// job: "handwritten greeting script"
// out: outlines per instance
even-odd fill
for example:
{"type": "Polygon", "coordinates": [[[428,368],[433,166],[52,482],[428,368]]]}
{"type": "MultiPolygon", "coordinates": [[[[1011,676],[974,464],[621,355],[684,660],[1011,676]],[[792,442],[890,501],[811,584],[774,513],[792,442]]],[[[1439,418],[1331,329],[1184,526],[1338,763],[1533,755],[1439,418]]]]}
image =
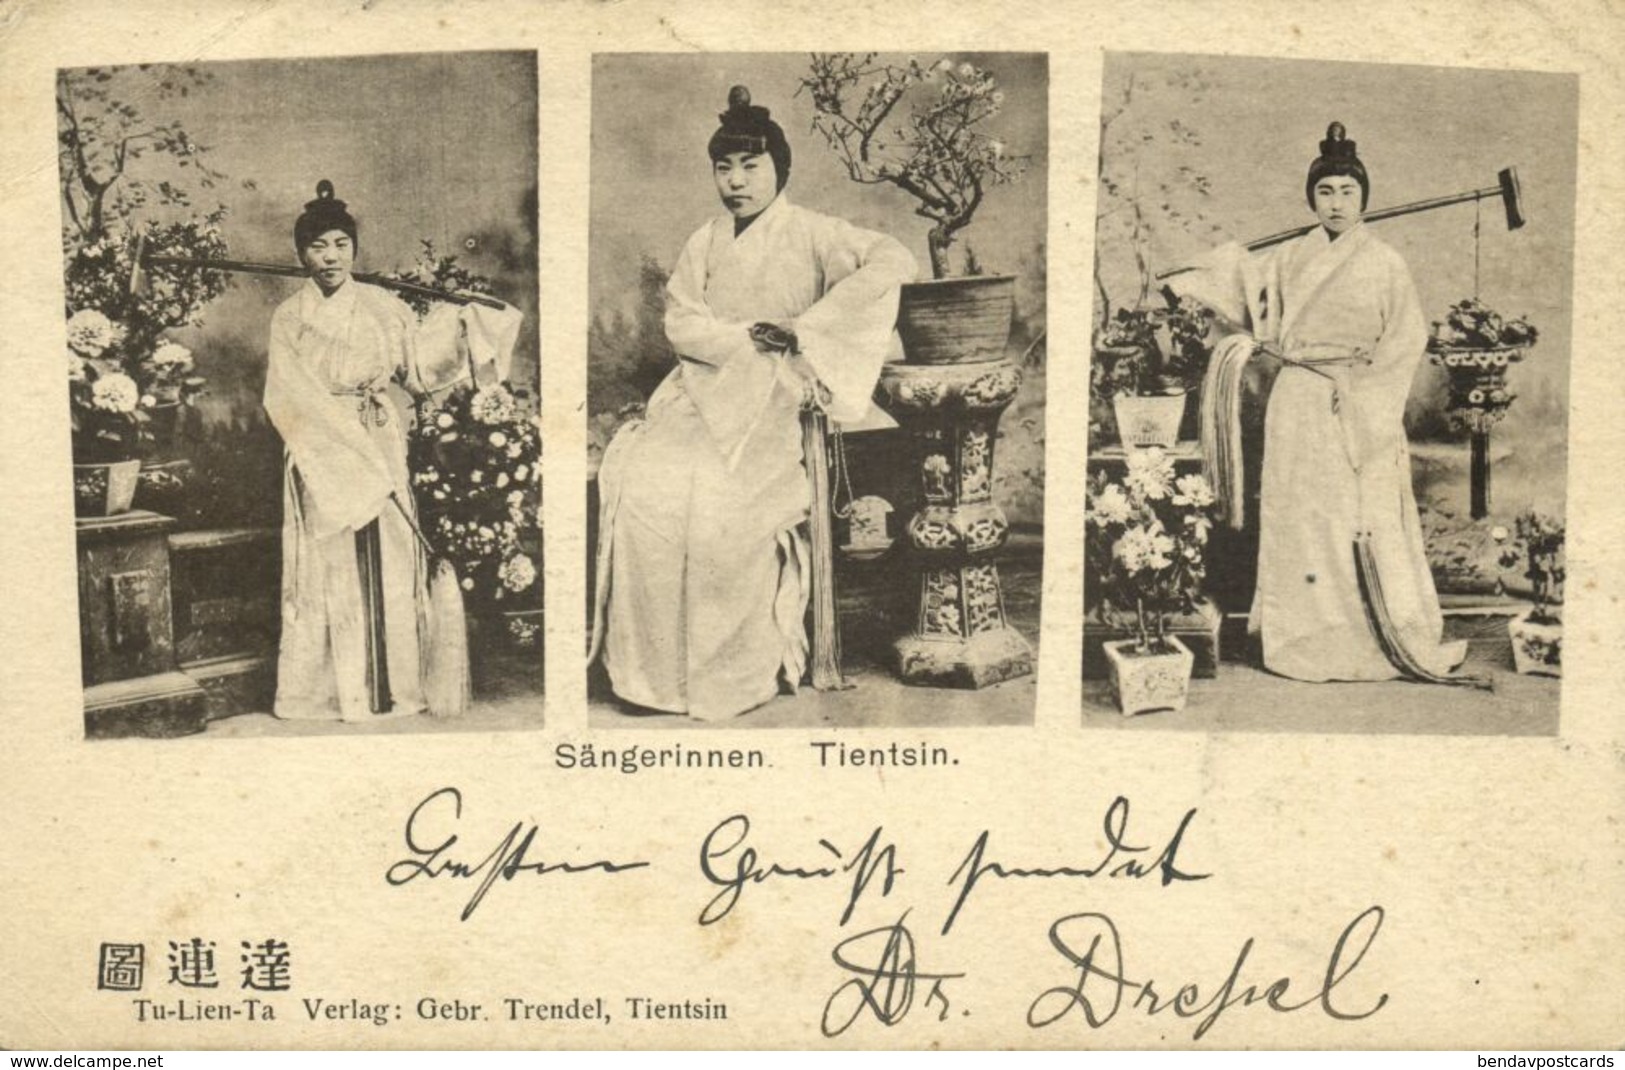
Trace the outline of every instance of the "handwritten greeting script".
{"type": "MultiPolygon", "coordinates": [[[[1072,1022],[1100,1030],[1124,1011],[1196,1020],[1192,1038],[1202,1040],[1227,1010],[1258,1005],[1281,1014],[1313,1008],[1338,1021],[1360,1020],[1378,1012],[1389,999],[1385,993],[1358,999],[1339,995],[1371,949],[1386,917],[1381,906],[1369,906],[1348,923],[1333,943],[1318,985],[1305,996],[1305,984],[1283,974],[1265,983],[1247,980],[1257,940],[1245,937],[1226,977],[1216,984],[1161,977],[1131,966],[1118,925],[1104,912],[1075,912],[1059,917],[1047,929],[1057,975],[1030,1002],[1024,1018],[1032,1029],[1072,1022]]],[[[774,858],[752,838],[752,818],[738,812],[722,819],[703,836],[697,851],[698,879],[709,895],[695,918],[701,927],[726,924],[750,888],[771,883],[839,888],[838,929],[845,930],[865,905],[891,900],[903,884],[907,851],[878,825],[843,846],[832,837],[818,837],[792,858],[774,858]]],[[[1101,817],[1100,840],[1087,859],[1041,865],[997,853],[991,830],[979,830],[954,868],[925,866],[915,874],[937,876],[921,887],[947,888],[950,901],[935,931],[945,939],[969,913],[975,893],[1010,882],[1144,881],[1161,888],[1212,878],[1183,864],[1180,855],[1198,812],[1190,808],[1164,837],[1131,830],[1130,800],[1117,796],[1101,817]]],[[[384,880],[394,887],[435,879],[472,882],[459,917],[467,922],[497,884],[528,877],[616,877],[655,866],[648,860],[597,858],[543,859],[538,823],[515,820],[490,846],[468,846],[462,839],[463,795],[455,786],[431,791],[409,814],[402,833],[407,855],[387,865],[384,880]]],[[[916,939],[910,923],[918,904],[896,905],[896,921],[840,936],[829,955],[841,979],[826,1001],[820,1021],[824,1035],[835,1038],[865,1019],[889,1028],[903,1022],[918,1003],[937,1022],[970,1011],[957,1005],[953,985],[969,971],[944,965],[916,939]]]]}

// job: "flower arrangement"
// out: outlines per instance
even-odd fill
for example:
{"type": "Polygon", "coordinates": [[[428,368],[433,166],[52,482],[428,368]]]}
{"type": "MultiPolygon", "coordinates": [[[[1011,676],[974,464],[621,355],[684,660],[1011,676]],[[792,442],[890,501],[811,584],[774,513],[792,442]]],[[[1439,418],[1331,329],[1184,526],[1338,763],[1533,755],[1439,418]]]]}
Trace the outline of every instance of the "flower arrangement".
{"type": "Polygon", "coordinates": [[[1511,542],[1504,542],[1500,557],[1501,566],[1508,569],[1524,564],[1523,575],[1530,581],[1533,606],[1529,619],[1535,623],[1556,623],[1560,621],[1564,582],[1566,577],[1565,544],[1566,535],[1564,522],[1529,509],[1515,519],[1514,532],[1508,533],[1503,528],[1494,533],[1503,541],[1510,536],[1511,542]]]}
{"type": "Polygon", "coordinates": [[[1205,551],[1213,522],[1214,494],[1201,474],[1177,475],[1171,458],[1161,448],[1129,451],[1126,476],[1118,483],[1099,473],[1089,488],[1086,521],[1086,559],[1102,620],[1108,605],[1135,615],[1139,653],[1163,652],[1169,649],[1166,627],[1169,613],[1193,611],[1205,578],[1205,551]]]}
{"type": "MultiPolygon", "coordinates": [[[[74,455],[83,464],[139,458],[152,441],[152,416],[156,410],[191,403],[205,389],[206,377],[197,374],[191,351],[165,335],[168,330],[202,324],[202,309],[229,285],[222,273],[155,269],[149,290],[131,293],[132,245],[106,235],[86,242],[68,234],[64,251],[69,383],[74,455]]],[[[162,224],[150,221],[134,228],[150,250],[190,257],[223,257],[227,249],[217,226],[224,213],[180,223],[162,224]]]]}
{"type": "MultiPolygon", "coordinates": [[[[934,222],[927,242],[934,279],[951,276],[949,252],[958,232],[970,224],[988,189],[1018,179],[1026,158],[1012,154],[1002,140],[984,132],[983,127],[1001,111],[1005,96],[992,74],[968,62],[957,63],[945,57],[925,66],[913,58],[902,64],[879,62],[874,53],[812,53],[809,75],[800,80],[814,107],[813,129],[821,134],[854,181],[867,184],[890,184],[918,201],[917,214],[934,222]],[[900,123],[893,120],[905,106],[900,123]]],[[[967,245],[964,274],[982,273],[973,251],[967,245]]]]}
{"type": "Polygon", "coordinates": [[[1428,346],[1430,352],[1443,353],[1455,350],[1478,350],[1508,348],[1526,348],[1534,345],[1538,339],[1538,330],[1523,317],[1507,320],[1476,298],[1469,298],[1452,305],[1445,319],[1434,323],[1428,346]]]}
{"type": "Polygon", "coordinates": [[[1095,342],[1096,359],[1091,366],[1091,394],[1104,401],[1118,395],[1149,396],[1185,393],[1200,386],[1212,348],[1207,341],[1215,316],[1211,310],[1195,302],[1187,302],[1173,295],[1164,309],[1118,309],[1095,342]]]}
{"type": "Polygon", "coordinates": [[[452,562],[474,607],[492,610],[527,608],[539,598],[538,573],[533,555],[540,496],[540,438],[536,420],[525,410],[524,399],[502,383],[484,386],[460,385],[441,401],[428,398],[419,403],[416,429],[409,445],[409,466],[424,533],[437,554],[452,562]]]}

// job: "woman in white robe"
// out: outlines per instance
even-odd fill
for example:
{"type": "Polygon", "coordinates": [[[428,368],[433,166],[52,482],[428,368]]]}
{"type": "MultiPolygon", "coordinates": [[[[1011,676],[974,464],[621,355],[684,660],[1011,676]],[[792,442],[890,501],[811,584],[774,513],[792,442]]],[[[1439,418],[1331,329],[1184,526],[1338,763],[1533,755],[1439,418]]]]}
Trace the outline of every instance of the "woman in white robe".
{"type": "Polygon", "coordinates": [[[1258,353],[1280,363],[1266,409],[1260,498],[1258,576],[1248,627],[1259,641],[1266,669],[1307,681],[1444,678],[1465,656],[1465,643],[1441,643],[1443,620],[1425,549],[1414,493],[1403,416],[1413,377],[1424,352],[1427,332],[1413,282],[1402,258],[1360,223],[1369,193],[1368,178],[1340,124],[1333,124],[1310,171],[1306,192],[1322,226],[1255,257],[1231,258],[1228,287],[1192,280],[1191,291],[1209,300],[1226,316],[1249,323],[1258,353]],[[1365,577],[1357,562],[1356,541],[1364,544],[1365,577]]]}
{"type": "Polygon", "coordinates": [[[264,407],[285,444],[282,586],[283,610],[274,712],[279,718],[366,721],[383,714],[410,715],[423,711],[420,646],[425,580],[424,558],[404,511],[413,508],[406,462],[406,415],[386,391],[392,380],[416,375],[413,347],[416,322],[410,307],[387,291],[349,278],[356,246],[356,224],[325,180],[295,227],[295,245],[312,278],[272,316],[264,407]]]}
{"type": "Polygon", "coordinates": [[[808,551],[798,526],[808,517],[809,491],[802,460],[800,412],[814,391],[831,418],[850,424],[876,418],[870,395],[893,345],[899,287],[916,275],[915,259],[894,239],[792,205],[782,193],[790,152],[778,127],[737,88],[710,148],[720,195],[729,210],[689,238],[669,279],[665,327],[680,363],[651,396],[644,421],[622,429],[606,452],[599,474],[601,505],[594,642],[618,696],[639,706],[713,721],[740,714],[799,684],[807,659],[808,551]],[[776,328],[790,352],[761,340],[766,325],[776,328]]]}

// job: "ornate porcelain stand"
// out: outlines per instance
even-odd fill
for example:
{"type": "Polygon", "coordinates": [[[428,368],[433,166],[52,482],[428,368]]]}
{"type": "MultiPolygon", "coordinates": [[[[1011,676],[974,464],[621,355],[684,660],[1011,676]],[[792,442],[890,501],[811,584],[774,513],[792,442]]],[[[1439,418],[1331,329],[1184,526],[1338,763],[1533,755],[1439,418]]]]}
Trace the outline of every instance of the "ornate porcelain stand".
{"type": "Polygon", "coordinates": [[[1011,403],[1022,380],[1014,362],[1004,360],[936,365],[888,364],[881,376],[881,404],[911,434],[922,483],[924,506],[907,522],[906,535],[920,572],[920,597],[916,631],[895,642],[901,677],[909,684],[977,688],[1033,672],[1033,656],[1027,641],[1007,623],[995,554],[1009,537],[1005,512],[992,500],[993,447],[999,414],[1011,403]]]}

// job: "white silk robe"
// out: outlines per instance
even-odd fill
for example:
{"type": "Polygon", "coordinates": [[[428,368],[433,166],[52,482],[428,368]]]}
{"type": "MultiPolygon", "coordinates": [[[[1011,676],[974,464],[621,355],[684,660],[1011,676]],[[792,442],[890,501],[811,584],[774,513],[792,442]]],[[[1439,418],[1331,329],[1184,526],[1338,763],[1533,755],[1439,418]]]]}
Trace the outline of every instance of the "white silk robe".
{"type": "Polygon", "coordinates": [[[785,358],[758,353],[747,332],[755,322],[776,322],[796,332],[805,367],[828,391],[827,412],[848,425],[876,421],[871,396],[883,363],[896,347],[894,329],[900,285],[915,277],[915,259],[895,240],[792,205],[781,195],[736,237],[733,217],[724,214],[695,233],[685,245],[669,281],[665,327],[680,362],[650,399],[645,420],[621,430],[606,452],[599,474],[601,505],[594,639],[617,695],[640,706],[713,720],[735,716],[777,695],[781,676],[797,686],[807,658],[805,543],[795,528],[808,516],[809,490],[802,462],[800,415],[805,379],[785,358]]]}
{"type": "Polygon", "coordinates": [[[312,280],[277,308],[272,316],[264,407],[285,444],[281,635],[274,714],[285,719],[372,720],[367,681],[366,630],[368,625],[355,533],[376,519],[379,525],[385,646],[393,716],[422,712],[420,637],[424,611],[425,569],[420,545],[392,495],[408,510],[413,508],[406,462],[406,415],[384,388],[401,371],[417,392],[440,389],[467,375],[468,362],[456,351],[455,310],[439,305],[422,328],[441,342],[419,349],[419,327],[411,308],[384,289],[351,281],[326,298],[312,280]]]}
{"type": "Polygon", "coordinates": [[[1323,228],[1234,265],[1230,276],[1241,284],[1229,294],[1202,291],[1200,279],[1186,288],[1234,319],[1250,321],[1254,335],[1289,356],[1310,357],[1331,347],[1363,351],[1370,363],[1328,365],[1314,371],[1286,364],[1275,380],[1266,411],[1260,506],[1258,576],[1249,629],[1259,637],[1266,669],[1301,680],[1383,680],[1401,675],[1376,640],[1357,575],[1352,547],[1360,532],[1367,532],[1387,608],[1406,650],[1426,669],[1443,676],[1463,659],[1465,643],[1441,644],[1442,618],[1420,526],[1403,423],[1405,403],[1425,348],[1426,326],[1408,269],[1400,256],[1359,224],[1333,242],[1323,228]]]}

